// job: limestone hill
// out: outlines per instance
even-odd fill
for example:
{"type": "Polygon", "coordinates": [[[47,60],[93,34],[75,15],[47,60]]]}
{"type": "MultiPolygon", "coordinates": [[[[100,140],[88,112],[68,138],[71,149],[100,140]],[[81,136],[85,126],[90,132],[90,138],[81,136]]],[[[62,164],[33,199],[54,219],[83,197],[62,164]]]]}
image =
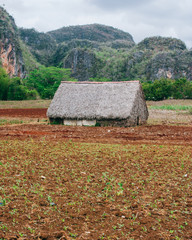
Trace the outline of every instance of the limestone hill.
{"type": "Polygon", "coordinates": [[[133,38],[130,34],[118,29],[108,26],[97,24],[82,25],[65,27],[46,33],[41,33],[33,29],[18,29],[12,17],[0,6],[0,65],[6,69],[10,76],[19,76],[23,78],[25,74],[29,72],[40,65],[53,66],[72,69],[72,76],[81,81],[91,80],[96,81],[106,80],[115,81],[140,79],[146,81],[151,81],[162,78],[171,78],[175,79],[184,77],[192,81],[192,51],[187,49],[184,43],[180,39],[161,37],[160,36],[147,38],[135,45],[133,38]]]}

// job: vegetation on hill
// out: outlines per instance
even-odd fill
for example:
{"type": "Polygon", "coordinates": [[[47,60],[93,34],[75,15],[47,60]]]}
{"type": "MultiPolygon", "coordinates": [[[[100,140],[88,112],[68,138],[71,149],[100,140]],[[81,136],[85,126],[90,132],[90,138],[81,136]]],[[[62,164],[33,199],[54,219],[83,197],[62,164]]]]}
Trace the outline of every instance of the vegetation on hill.
{"type": "Polygon", "coordinates": [[[130,34],[120,30],[112,27],[99,24],[91,24],[87,25],[84,25],[72,26],[60,28],[60,29],[48,32],[48,34],[54,38],[59,43],[61,43],[67,41],[71,41],[75,39],[87,40],[91,41],[102,42],[118,40],[125,40],[130,41],[134,46],[134,42],[132,37],[130,34]]]}
{"type": "Polygon", "coordinates": [[[142,41],[128,52],[126,60],[125,73],[125,77],[129,79],[129,80],[133,79],[137,79],[149,81],[153,81],[157,79],[165,78],[170,79],[177,79],[185,77],[192,81],[191,70],[190,66],[192,61],[192,55],[190,50],[187,50],[185,44],[181,40],[173,38],[157,37],[150,37],[152,38],[147,38],[142,41]]]}
{"type": "Polygon", "coordinates": [[[30,51],[39,63],[43,65],[48,66],[51,58],[56,49],[56,42],[50,35],[36,31],[35,29],[28,29],[20,28],[19,30],[20,36],[22,40],[28,47],[30,51]]]}
{"type": "Polygon", "coordinates": [[[34,56],[31,52],[26,44],[21,40],[20,41],[20,45],[23,57],[23,62],[25,67],[25,71],[28,73],[34,70],[35,69],[37,69],[40,65],[41,67],[41,65],[34,56]]]}
{"type": "Polygon", "coordinates": [[[110,74],[111,71],[114,72],[110,67],[109,71],[107,68],[108,64],[107,63],[109,56],[112,56],[115,51],[117,58],[121,58],[121,51],[127,51],[132,48],[135,44],[131,35],[115,28],[97,24],[67,27],[46,33],[39,33],[33,29],[20,29],[20,35],[22,39],[28,46],[30,50],[38,61],[46,66],[51,66],[68,68],[72,68],[72,76],[76,78],[80,81],[86,81],[92,78],[107,78],[108,71],[110,76],[115,73],[110,74]],[[104,60],[101,56],[103,56],[107,56],[104,60]],[[105,73],[108,70],[106,74],[101,75],[101,72],[105,73]]]}
{"type": "Polygon", "coordinates": [[[175,38],[165,37],[155,36],[157,37],[152,37],[146,38],[137,45],[137,49],[140,50],[154,50],[158,52],[159,51],[169,51],[182,50],[186,50],[186,45],[180,40],[175,38]]]}
{"type": "Polygon", "coordinates": [[[89,50],[98,49],[99,47],[99,43],[87,40],[81,40],[77,39],[79,40],[73,40],[69,42],[64,42],[58,45],[56,50],[52,56],[52,59],[50,59],[50,65],[63,67],[65,58],[67,57],[72,50],[77,49],[84,49],[82,50],[91,49],[89,50]]]}

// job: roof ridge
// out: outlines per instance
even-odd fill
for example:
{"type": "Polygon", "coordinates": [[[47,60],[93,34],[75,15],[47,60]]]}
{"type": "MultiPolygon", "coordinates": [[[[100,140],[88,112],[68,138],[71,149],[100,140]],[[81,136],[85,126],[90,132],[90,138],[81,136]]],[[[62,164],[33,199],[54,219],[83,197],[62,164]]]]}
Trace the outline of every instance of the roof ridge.
{"type": "Polygon", "coordinates": [[[134,80],[132,81],[125,81],[111,82],[97,82],[83,81],[76,82],[70,81],[61,81],[61,83],[76,84],[105,84],[103,83],[111,84],[118,83],[119,84],[128,83],[135,82],[133,83],[140,82],[139,80],[134,80]]]}

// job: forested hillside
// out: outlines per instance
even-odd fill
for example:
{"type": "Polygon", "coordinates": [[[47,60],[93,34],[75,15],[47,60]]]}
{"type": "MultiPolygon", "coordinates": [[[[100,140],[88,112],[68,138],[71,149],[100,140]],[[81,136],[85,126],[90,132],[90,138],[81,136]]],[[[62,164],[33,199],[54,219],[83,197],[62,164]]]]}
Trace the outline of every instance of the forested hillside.
{"type": "Polygon", "coordinates": [[[76,78],[80,81],[86,81],[92,79],[106,79],[114,81],[129,80],[138,79],[146,81],[152,81],[163,78],[176,79],[184,77],[192,81],[192,51],[187,49],[184,43],[180,39],[161,37],[153,37],[147,38],[137,44],[134,43],[133,38],[130,34],[114,28],[97,24],[66,27],[46,33],[39,33],[33,29],[20,29],[20,36],[23,41],[29,48],[34,57],[42,64],[46,66],[52,66],[72,69],[72,76],[76,78]]]}
{"type": "Polygon", "coordinates": [[[192,50],[188,50],[183,42],[178,39],[158,36],[147,38],[136,45],[130,34],[118,29],[112,27],[99,24],[94,24],[64,27],[60,29],[45,33],[39,32],[34,29],[17,28],[13,18],[0,6],[0,65],[3,69],[1,70],[4,93],[1,94],[1,99],[6,99],[13,95],[13,98],[51,98],[56,88],[65,74],[64,80],[93,81],[120,81],[139,80],[143,83],[145,94],[147,99],[162,99],[170,97],[191,98],[192,62],[192,50]],[[173,94],[173,92],[179,89],[175,84],[180,85],[183,92],[179,94],[173,94]],[[13,80],[18,76],[21,80],[13,80]],[[162,94],[154,94],[158,90],[162,94]],[[155,91],[153,86],[156,86],[155,91]],[[15,93],[20,91],[20,94],[15,93]]]}

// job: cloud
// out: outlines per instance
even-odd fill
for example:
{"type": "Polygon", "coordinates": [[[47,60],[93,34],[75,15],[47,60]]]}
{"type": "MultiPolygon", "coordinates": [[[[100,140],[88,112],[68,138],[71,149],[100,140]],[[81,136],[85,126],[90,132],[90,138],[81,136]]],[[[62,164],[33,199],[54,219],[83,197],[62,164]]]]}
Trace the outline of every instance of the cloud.
{"type": "Polygon", "coordinates": [[[144,5],[146,5],[152,1],[153,0],[144,0],[146,1],[140,0],[90,0],[94,5],[102,9],[104,9],[108,11],[115,10],[113,11],[121,10],[119,9],[124,10],[128,8],[131,9],[136,7],[140,7],[144,5]]]}
{"type": "Polygon", "coordinates": [[[84,17],[89,9],[87,9],[88,7],[83,0],[72,0],[68,1],[64,0],[23,0],[0,0],[0,5],[2,5],[3,1],[6,1],[5,7],[10,14],[15,18],[17,24],[21,27],[30,28],[34,28],[40,31],[47,31],[62,27],[68,25],[72,24],[77,24],[80,19],[83,23],[84,18],[86,22],[86,18],[84,17]]]}

